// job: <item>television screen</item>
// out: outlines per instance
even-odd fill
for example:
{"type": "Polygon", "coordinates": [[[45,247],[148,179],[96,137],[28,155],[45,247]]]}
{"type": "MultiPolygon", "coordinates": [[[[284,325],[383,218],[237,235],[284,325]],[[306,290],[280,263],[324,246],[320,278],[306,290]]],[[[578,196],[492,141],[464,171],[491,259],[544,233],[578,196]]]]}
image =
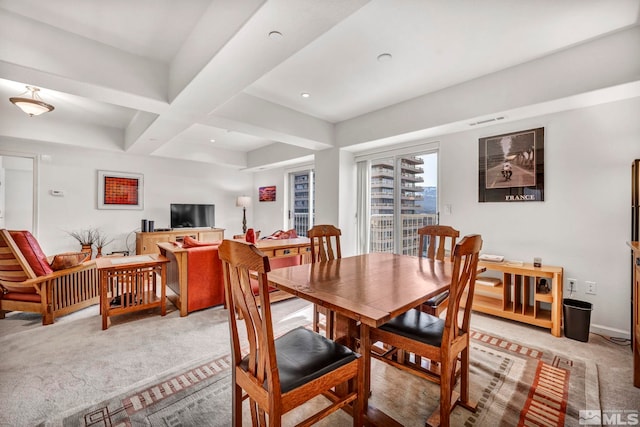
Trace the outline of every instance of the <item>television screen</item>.
{"type": "Polygon", "coordinates": [[[171,228],[211,227],[215,227],[215,205],[211,204],[171,204],[171,228]]]}

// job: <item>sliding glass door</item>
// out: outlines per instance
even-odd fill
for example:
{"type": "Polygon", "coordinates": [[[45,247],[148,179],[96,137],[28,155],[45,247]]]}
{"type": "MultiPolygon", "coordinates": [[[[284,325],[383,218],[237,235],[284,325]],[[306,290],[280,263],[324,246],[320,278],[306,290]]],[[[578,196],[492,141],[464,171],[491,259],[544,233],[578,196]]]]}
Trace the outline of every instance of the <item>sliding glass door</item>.
{"type": "Polygon", "coordinates": [[[302,171],[289,173],[289,188],[291,189],[289,199],[289,228],[293,228],[299,236],[306,236],[308,230],[314,225],[314,199],[315,189],[314,174],[313,170],[306,170],[302,171]]]}
{"type": "Polygon", "coordinates": [[[411,255],[417,255],[418,243],[417,230],[425,225],[438,224],[437,201],[437,152],[409,155],[397,155],[372,159],[370,165],[370,252],[387,252],[411,255]]]}

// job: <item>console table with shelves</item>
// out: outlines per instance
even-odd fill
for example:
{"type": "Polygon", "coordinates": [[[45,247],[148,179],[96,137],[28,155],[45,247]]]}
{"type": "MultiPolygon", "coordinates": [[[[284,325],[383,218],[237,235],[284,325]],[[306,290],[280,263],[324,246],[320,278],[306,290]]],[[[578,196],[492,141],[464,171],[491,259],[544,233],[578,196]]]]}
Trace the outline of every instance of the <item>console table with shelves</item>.
{"type": "Polygon", "coordinates": [[[186,228],[182,229],[177,229],[169,231],[141,232],[136,232],[136,254],[158,254],[161,253],[156,243],[182,241],[185,236],[189,236],[197,240],[205,242],[221,242],[224,238],[224,229],[218,228],[186,228]]]}
{"type": "Polygon", "coordinates": [[[270,258],[280,258],[301,255],[302,263],[309,263],[311,259],[310,239],[306,237],[299,237],[295,238],[277,240],[263,239],[256,242],[255,246],[268,256],[270,258]]]}
{"type": "Polygon", "coordinates": [[[502,273],[501,280],[489,275],[477,277],[472,308],[476,311],[550,329],[552,335],[561,337],[563,285],[563,267],[549,266],[535,267],[530,263],[519,264],[507,262],[497,262],[481,261],[477,264],[488,272],[493,271],[502,273]],[[545,279],[547,287],[540,286],[541,279],[545,279]]]}

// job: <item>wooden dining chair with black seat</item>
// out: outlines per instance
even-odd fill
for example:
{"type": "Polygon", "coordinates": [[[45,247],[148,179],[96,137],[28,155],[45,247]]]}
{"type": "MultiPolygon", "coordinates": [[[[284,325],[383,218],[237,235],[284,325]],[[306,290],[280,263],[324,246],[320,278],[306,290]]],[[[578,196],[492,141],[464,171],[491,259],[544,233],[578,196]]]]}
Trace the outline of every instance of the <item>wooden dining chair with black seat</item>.
{"type": "MultiPolygon", "coordinates": [[[[430,225],[422,227],[418,230],[419,240],[419,250],[418,256],[423,258],[425,239],[427,244],[426,258],[443,261],[447,258],[451,261],[453,261],[453,254],[456,243],[460,235],[459,231],[449,226],[441,225],[430,225]],[[450,255],[447,257],[447,249],[450,255]]],[[[447,305],[449,292],[446,291],[431,298],[421,305],[421,310],[434,316],[439,316],[446,309],[447,305]]]]}
{"type": "MultiPolygon", "coordinates": [[[[316,225],[308,230],[307,237],[311,240],[310,244],[311,252],[311,263],[327,261],[341,258],[341,244],[340,242],[341,230],[332,225],[316,225]]],[[[324,307],[314,304],[313,323],[313,327],[314,331],[319,332],[320,328],[320,315],[324,316],[325,320],[325,331],[328,338],[333,339],[335,323],[335,314],[328,309],[324,307]]]]}
{"type": "Polygon", "coordinates": [[[248,397],[253,425],[282,426],[281,416],[321,394],[329,399],[330,404],[297,425],[310,425],[342,408],[349,410],[353,417],[353,426],[363,426],[363,414],[364,366],[361,356],[348,348],[304,327],[299,327],[289,331],[276,339],[274,335],[269,297],[268,273],[270,269],[269,259],[252,244],[244,242],[224,240],[219,249],[219,256],[222,261],[232,348],[232,374],[234,390],[232,395],[233,425],[242,427],[242,402],[248,397]],[[239,330],[244,321],[248,344],[248,354],[243,356],[239,330]],[[252,276],[258,275],[259,293],[255,296],[251,284],[252,276]],[[235,312],[242,313],[241,319],[236,319],[235,312]],[[334,390],[345,390],[339,396],[334,390]]]}
{"type": "MultiPolygon", "coordinates": [[[[470,235],[464,237],[454,248],[452,274],[447,311],[444,319],[429,314],[417,309],[412,309],[392,319],[378,328],[371,328],[370,333],[371,342],[379,341],[438,363],[441,367],[440,380],[440,408],[428,420],[427,425],[433,426],[438,425],[449,426],[449,415],[456,403],[474,412],[477,405],[469,399],[469,351],[471,303],[473,296],[479,253],[482,246],[482,239],[480,235],[470,235]],[[456,366],[459,360],[461,364],[460,385],[460,394],[454,393],[456,378],[456,366]]],[[[430,379],[421,370],[406,364],[397,362],[371,352],[372,356],[424,378],[430,379]]]]}

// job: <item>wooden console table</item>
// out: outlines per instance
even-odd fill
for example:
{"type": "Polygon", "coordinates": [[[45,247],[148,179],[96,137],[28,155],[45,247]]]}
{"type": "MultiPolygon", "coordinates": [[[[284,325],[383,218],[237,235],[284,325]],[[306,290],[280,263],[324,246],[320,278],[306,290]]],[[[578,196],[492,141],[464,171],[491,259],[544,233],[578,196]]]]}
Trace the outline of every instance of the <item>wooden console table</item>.
{"type": "Polygon", "coordinates": [[[160,254],[157,243],[181,241],[185,236],[189,236],[197,240],[205,242],[221,242],[224,238],[224,229],[216,228],[185,228],[168,231],[146,232],[136,232],[136,254],[160,254]]]}
{"type": "MultiPolygon", "coordinates": [[[[502,272],[502,282],[494,286],[483,286],[476,282],[472,310],[550,329],[553,336],[561,337],[563,285],[563,267],[549,266],[535,267],[529,263],[518,265],[507,262],[497,262],[480,261],[477,266],[490,270],[502,272]],[[546,279],[550,289],[547,293],[536,288],[542,278],[546,279]],[[547,303],[551,305],[550,310],[542,307],[541,303],[547,303]]],[[[482,276],[478,276],[478,280],[482,280],[482,276]]]]}
{"type": "Polygon", "coordinates": [[[270,239],[258,240],[255,245],[259,249],[270,258],[280,258],[302,254],[302,263],[309,263],[311,250],[310,247],[310,239],[305,237],[300,237],[296,238],[275,240],[277,239],[270,239]]]}
{"type": "Polygon", "coordinates": [[[640,300],[640,242],[629,242],[629,246],[632,248],[633,252],[632,296],[632,328],[631,333],[632,341],[633,363],[633,385],[640,388],[640,300]]]}
{"type": "Polygon", "coordinates": [[[166,315],[166,266],[168,259],[161,255],[154,254],[126,257],[106,257],[98,258],[96,262],[100,277],[100,310],[102,318],[102,330],[107,329],[110,323],[110,316],[118,315],[155,307],[160,307],[162,316],[166,315]],[[157,294],[158,280],[158,275],[160,279],[160,298],[157,294]]]}

